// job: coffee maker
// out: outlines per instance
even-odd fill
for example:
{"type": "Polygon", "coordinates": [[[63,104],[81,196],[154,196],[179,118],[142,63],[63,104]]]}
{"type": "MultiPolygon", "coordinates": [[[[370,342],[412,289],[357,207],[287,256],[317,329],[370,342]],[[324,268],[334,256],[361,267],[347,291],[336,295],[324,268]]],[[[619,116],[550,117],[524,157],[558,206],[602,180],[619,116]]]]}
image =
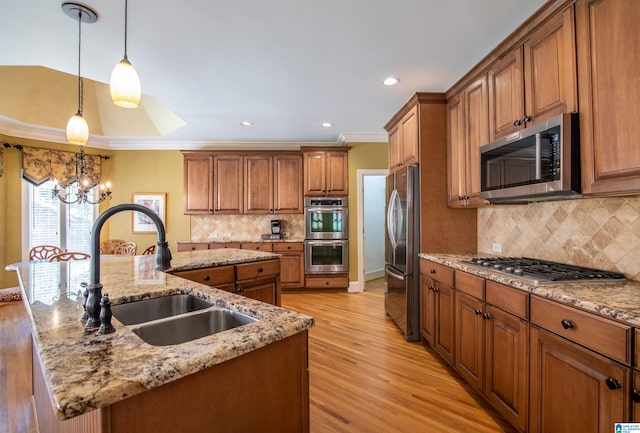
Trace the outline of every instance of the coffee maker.
{"type": "Polygon", "coordinates": [[[271,220],[271,234],[274,235],[278,235],[279,238],[281,235],[281,220],[271,220]]]}

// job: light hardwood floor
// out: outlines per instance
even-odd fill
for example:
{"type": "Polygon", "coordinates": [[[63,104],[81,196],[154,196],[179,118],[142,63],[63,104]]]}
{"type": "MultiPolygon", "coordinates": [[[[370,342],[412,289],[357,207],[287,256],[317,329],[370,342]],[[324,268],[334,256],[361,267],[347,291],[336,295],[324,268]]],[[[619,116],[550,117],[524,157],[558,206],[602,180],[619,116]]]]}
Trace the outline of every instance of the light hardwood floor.
{"type": "MultiPolygon", "coordinates": [[[[384,315],[384,297],[382,287],[373,282],[364,293],[326,293],[282,294],[283,307],[312,315],[317,324],[309,333],[310,394],[311,433],[396,432],[468,432],[479,433],[515,431],[497,416],[483,399],[468,387],[461,379],[430,350],[419,343],[406,343],[391,320],[384,315]]],[[[37,432],[30,403],[30,347],[28,318],[21,302],[0,306],[0,431],[32,433],[37,432]]]]}

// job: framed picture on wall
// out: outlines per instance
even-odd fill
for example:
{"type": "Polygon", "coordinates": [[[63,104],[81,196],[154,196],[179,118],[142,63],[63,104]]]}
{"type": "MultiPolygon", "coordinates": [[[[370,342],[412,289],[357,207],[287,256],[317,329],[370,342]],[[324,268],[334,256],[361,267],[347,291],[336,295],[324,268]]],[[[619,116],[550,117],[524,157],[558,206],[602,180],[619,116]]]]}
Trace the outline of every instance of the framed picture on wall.
{"type": "MultiPolygon", "coordinates": [[[[166,193],[132,193],[132,203],[144,206],[154,211],[161,219],[165,227],[165,233],[167,230],[167,225],[165,216],[166,212],[166,193]]],[[[132,212],[132,233],[153,233],[157,231],[155,225],[149,216],[140,212],[132,212]]]]}

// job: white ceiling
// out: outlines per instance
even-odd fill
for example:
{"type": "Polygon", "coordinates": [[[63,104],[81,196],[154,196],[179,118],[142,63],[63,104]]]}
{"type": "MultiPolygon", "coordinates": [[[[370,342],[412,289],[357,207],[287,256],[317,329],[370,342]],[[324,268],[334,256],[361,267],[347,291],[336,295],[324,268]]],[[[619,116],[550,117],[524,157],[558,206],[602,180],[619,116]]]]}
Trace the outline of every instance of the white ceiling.
{"type": "MultiPolygon", "coordinates": [[[[141,78],[143,93],[156,99],[187,123],[171,133],[155,137],[92,136],[89,141],[113,148],[206,148],[221,143],[336,143],[345,137],[349,141],[376,141],[385,139],[384,125],[415,91],[440,92],[445,91],[545,2],[542,0],[244,0],[129,0],[128,56],[141,78]],[[396,87],[382,87],[381,80],[392,75],[402,80],[396,87]],[[333,128],[321,128],[321,122],[333,122],[333,128]],[[254,123],[252,127],[239,126],[245,119],[254,123]]],[[[77,23],[62,12],[60,0],[2,0],[0,7],[0,65],[40,65],[70,74],[77,74],[77,23]]],[[[98,23],[82,25],[82,76],[107,84],[112,68],[123,56],[124,0],[85,0],[99,15],[98,23]]],[[[27,135],[31,127],[4,117],[0,132],[27,135]]],[[[62,124],[51,133],[64,137],[62,124]]],[[[0,107],[11,102],[0,93],[0,107]]]]}

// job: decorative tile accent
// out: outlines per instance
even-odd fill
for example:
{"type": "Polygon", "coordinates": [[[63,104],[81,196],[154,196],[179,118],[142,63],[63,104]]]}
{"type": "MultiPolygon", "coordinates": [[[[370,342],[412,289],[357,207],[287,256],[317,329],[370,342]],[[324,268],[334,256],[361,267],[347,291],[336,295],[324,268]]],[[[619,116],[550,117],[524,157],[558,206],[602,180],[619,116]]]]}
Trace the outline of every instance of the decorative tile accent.
{"type": "Polygon", "coordinates": [[[492,243],[502,243],[502,256],[524,256],[620,272],[624,273],[631,280],[640,281],[640,197],[621,198],[581,199],[551,202],[533,203],[525,205],[499,205],[478,209],[478,254],[492,254],[492,243]]]}
{"type": "Polygon", "coordinates": [[[195,215],[191,217],[191,242],[246,241],[261,242],[261,235],[271,233],[271,227],[270,220],[275,219],[280,219],[282,224],[282,232],[289,232],[288,240],[304,240],[304,214],[287,214],[285,215],[195,215]],[[225,236],[228,232],[231,236],[225,236]]]}

